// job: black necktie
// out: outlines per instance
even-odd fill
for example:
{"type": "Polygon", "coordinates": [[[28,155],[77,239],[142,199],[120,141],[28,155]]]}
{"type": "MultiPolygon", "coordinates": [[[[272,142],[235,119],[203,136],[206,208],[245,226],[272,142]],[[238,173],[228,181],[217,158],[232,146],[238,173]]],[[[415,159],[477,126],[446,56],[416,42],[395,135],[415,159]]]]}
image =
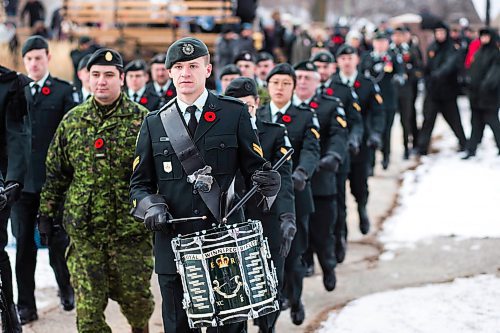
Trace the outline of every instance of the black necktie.
{"type": "Polygon", "coordinates": [[[197,107],[193,105],[188,107],[187,107],[186,111],[190,114],[190,118],[188,124],[188,129],[190,133],[192,138],[194,138],[194,136],[198,122],[195,115],[197,108],[197,107]]]}
{"type": "Polygon", "coordinates": [[[160,88],[160,90],[158,92],[159,96],[162,97],[163,97],[163,96],[165,92],[163,89],[164,88],[160,88]]]}
{"type": "Polygon", "coordinates": [[[133,101],[136,102],[137,102],[138,95],[139,94],[135,93],[133,95],[133,101]]]}
{"type": "Polygon", "coordinates": [[[34,91],[33,97],[35,97],[35,99],[38,95],[40,91],[40,87],[39,85],[35,83],[33,86],[34,89],[35,87],[35,93],[34,91]]]}

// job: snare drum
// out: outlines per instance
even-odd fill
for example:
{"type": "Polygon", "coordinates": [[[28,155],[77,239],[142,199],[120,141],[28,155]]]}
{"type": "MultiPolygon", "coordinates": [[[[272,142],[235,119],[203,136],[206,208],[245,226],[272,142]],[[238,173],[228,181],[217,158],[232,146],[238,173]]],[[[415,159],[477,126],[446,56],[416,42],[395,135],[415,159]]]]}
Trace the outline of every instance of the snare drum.
{"type": "Polygon", "coordinates": [[[218,227],[193,234],[178,236],[171,241],[176,260],[177,269],[181,277],[184,291],[183,304],[191,328],[212,327],[221,326],[260,317],[279,309],[277,298],[277,283],[276,270],[271,260],[267,239],[263,239],[261,221],[248,221],[244,223],[218,227]]]}

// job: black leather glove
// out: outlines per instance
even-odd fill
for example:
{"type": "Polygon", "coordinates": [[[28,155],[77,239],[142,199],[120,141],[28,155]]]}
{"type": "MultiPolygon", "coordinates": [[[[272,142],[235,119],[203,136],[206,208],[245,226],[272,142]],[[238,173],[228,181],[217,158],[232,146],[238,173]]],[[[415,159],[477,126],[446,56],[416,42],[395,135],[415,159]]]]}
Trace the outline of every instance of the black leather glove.
{"type": "Polygon", "coordinates": [[[279,216],[281,222],[280,227],[281,232],[282,240],[280,247],[279,252],[282,257],[286,258],[290,250],[292,242],[296,233],[296,223],[295,214],[291,213],[284,213],[279,216]]]}
{"type": "Polygon", "coordinates": [[[329,154],[331,155],[327,155],[320,159],[319,164],[318,163],[319,168],[327,171],[336,172],[338,171],[340,163],[340,159],[337,156],[329,154]]]}
{"type": "Polygon", "coordinates": [[[354,139],[349,139],[348,144],[349,150],[353,155],[357,155],[359,153],[360,149],[359,143],[354,139]]]}
{"type": "Polygon", "coordinates": [[[299,191],[303,191],[305,188],[307,180],[307,175],[304,170],[298,168],[292,173],[292,177],[294,188],[295,190],[299,191]]]}
{"type": "Polygon", "coordinates": [[[4,209],[7,204],[8,200],[7,196],[6,196],[4,187],[2,186],[0,186],[0,211],[4,209]]]}
{"type": "Polygon", "coordinates": [[[168,211],[166,204],[158,204],[152,206],[147,209],[144,218],[144,224],[146,228],[151,231],[168,231],[172,224],[169,222],[172,218],[171,214],[168,211]]]}
{"type": "Polygon", "coordinates": [[[42,245],[46,246],[50,243],[53,232],[54,219],[50,217],[44,215],[40,215],[38,221],[38,227],[40,235],[40,240],[42,245]]]}
{"type": "Polygon", "coordinates": [[[382,141],[380,135],[376,134],[371,134],[367,141],[367,146],[374,149],[380,149],[382,146],[382,141]]]}
{"type": "Polygon", "coordinates": [[[271,169],[271,164],[267,162],[262,167],[263,171],[259,170],[255,171],[251,178],[254,185],[258,185],[257,191],[266,197],[270,197],[274,196],[279,192],[281,184],[281,177],[278,171],[271,169]]]}
{"type": "Polygon", "coordinates": [[[22,187],[19,183],[15,182],[7,182],[6,185],[7,186],[14,184],[18,184],[18,186],[11,189],[7,194],[8,203],[11,205],[19,199],[21,195],[22,187]]]}

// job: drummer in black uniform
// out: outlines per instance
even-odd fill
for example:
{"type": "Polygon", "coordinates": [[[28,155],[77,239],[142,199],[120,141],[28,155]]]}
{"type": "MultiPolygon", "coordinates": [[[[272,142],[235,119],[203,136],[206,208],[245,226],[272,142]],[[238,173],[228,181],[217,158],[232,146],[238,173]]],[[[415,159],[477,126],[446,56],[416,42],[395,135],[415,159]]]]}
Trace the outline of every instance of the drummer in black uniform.
{"type": "MultiPolygon", "coordinates": [[[[246,218],[262,221],[263,231],[263,236],[268,239],[272,260],[276,269],[278,281],[278,290],[282,290],[283,282],[284,264],[296,231],[295,218],[295,209],[293,185],[291,176],[292,172],[292,162],[288,159],[278,170],[281,176],[281,187],[275,201],[270,210],[260,204],[260,198],[255,197],[246,204],[245,214],[246,218]]],[[[256,82],[251,78],[241,77],[233,80],[226,89],[225,95],[237,98],[244,102],[248,107],[252,122],[255,126],[265,159],[275,164],[292,146],[287,135],[286,127],[282,124],[262,121],[256,118],[256,110],[259,105],[259,100],[256,82]]],[[[261,333],[271,333],[275,331],[275,325],[279,315],[279,310],[263,317],[256,319],[261,333]]],[[[239,196],[244,196],[243,183],[236,180],[236,190],[239,196]]]]}
{"type": "Polygon", "coordinates": [[[309,249],[304,257],[309,267],[313,264],[313,253],[316,252],[323,271],[323,282],[326,290],[331,291],[335,288],[336,282],[335,268],[336,264],[334,249],[335,244],[334,231],[337,218],[336,178],[335,174],[346,155],[348,131],[344,108],[339,98],[332,96],[326,96],[315,93],[320,81],[320,76],[314,64],[309,61],[303,61],[294,66],[297,77],[297,84],[293,101],[294,106],[304,106],[315,110],[319,120],[320,128],[320,137],[321,157],[317,169],[312,178],[312,187],[315,211],[310,217],[309,230],[309,249]]]}
{"type": "Polygon", "coordinates": [[[297,231],[292,246],[285,263],[285,294],[289,301],[291,308],[291,317],[294,324],[299,325],[304,321],[305,313],[301,299],[303,283],[306,268],[302,260],[302,256],[307,249],[309,217],[314,210],[314,205],[310,181],[316,169],[320,154],[319,139],[320,141],[319,124],[315,112],[309,107],[297,107],[292,104],[293,91],[296,84],[296,75],[291,65],[284,63],[274,67],[267,77],[267,81],[271,102],[260,108],[257,112],[257,118],[263,121],[280,123],[287,127],[292,146],[296,152],[292,155],[293,167],[293,172],[292,176],[295,193],[295,203],[297,223],[297,231]]]}
{"type": "MultiPolygon", "coordinates": [[[[204,86],[212,70],[208,48],[203,42],[195,38],[183,38],[172,44],[167,51],[166,66],[179,95],[160,110],[147,115],[143,123],[137,142],[131,186],[131,199],[134,207],[133,215],[143,220],[146,228],[155,232],[155,267],[163,300],[162,311],[165,332],[176,333],[192,332],[182,303],[183,289],[180,276],[177,271],[171,244],[173,237],[211,228],[212,224],[221,221],[226,209],[220,208],[222,202],[230,201],[228,191],[238,169],[248,183],[258,185],[258,192],[265,197],[272,197],[278,193],[280,186],[280,174],[263,167],[266,162],[250,121],[250,116],[245,105],[236,99],[212,94],[204,86]],[[173,140],[192,146],[191,151],[198,150],[203,160],[213,170],[207,175],[212,180],[211,184],[197,189],[187,181],[186,160],[182,164],[173,147],[173,140]],[[162,118],[167,116],[166,109],[175,108],[177,112],[167,112],[175,119],[184,123],[184,128],[167,135],[162,118]],[[197,220],[173,225],[172,218],[201,217],[197,220]],[[208,216],[202,221],[201,216],[208,216]]],[[[239,322],[221,327],[209,328],[207,332],[246,332],[246,322],[239,322]]],[[[240,222],[230,218],[228,223],[240,222]]]]}

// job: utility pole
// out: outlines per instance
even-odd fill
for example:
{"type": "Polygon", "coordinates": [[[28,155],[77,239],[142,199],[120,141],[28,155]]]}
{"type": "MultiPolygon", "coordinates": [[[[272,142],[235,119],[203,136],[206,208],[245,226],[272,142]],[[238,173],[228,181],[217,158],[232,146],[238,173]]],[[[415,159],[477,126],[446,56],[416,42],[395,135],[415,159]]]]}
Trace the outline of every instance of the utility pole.
{"type": "Polygon", "coordinates": [[[313,2],[312,13],[312,20],[316,22],[324,22],[326,17],[327,3],[326,5],[327,0],[316,0],[313,2]]]}

